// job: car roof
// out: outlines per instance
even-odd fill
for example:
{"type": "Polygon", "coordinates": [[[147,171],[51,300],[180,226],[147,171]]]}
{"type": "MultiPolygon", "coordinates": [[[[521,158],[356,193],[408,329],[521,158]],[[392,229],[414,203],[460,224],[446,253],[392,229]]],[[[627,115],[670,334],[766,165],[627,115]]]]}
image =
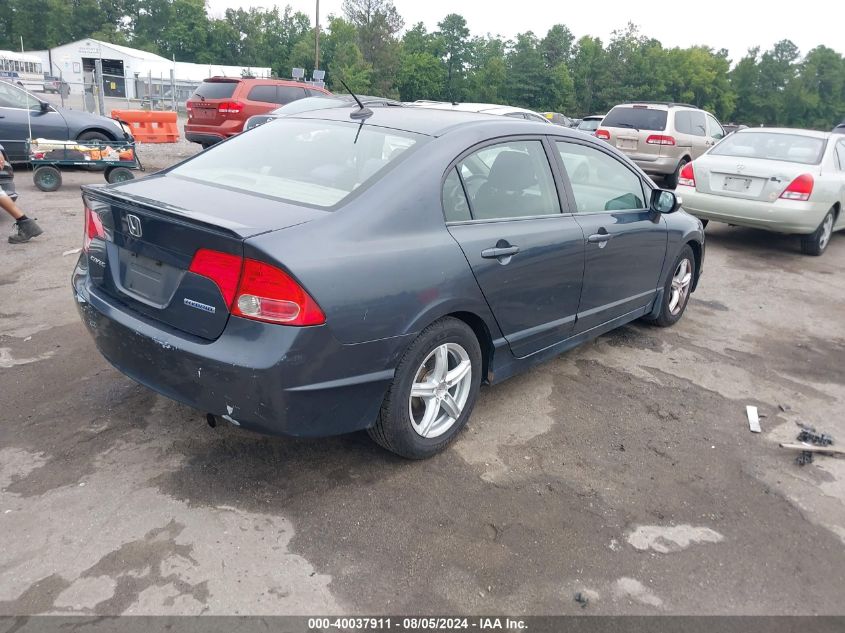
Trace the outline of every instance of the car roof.
{"type": "Polygon", "coordinates": [[[833,135],[832,132],[792,128],[749,127],[735,132],[735,134],[745,134],[757,132],[763,132],[779,134],[785,134],[798,135],[821,139],[823,140],[828,138],[833,135]]]}
{"type": "MultiPolygon", "coordinates": [[[[521,130],[531,133],[550,134],[552,127],[556,130],[565,130],[566,128],[549,125],[545,122],[494,116],[479,112],[423,107],[386,107],[372,109],[372,115],[364,121],[373,125],[436,137],[441,136],[453,129],[471,124],[486,124],[503,128],[507,127],[517,133],[521,130]],[[533,130],[529,131],[527,126],[533,126],[533,130]]],[[[350,118],[351,111],[359,109],[352,103],[349,107],[314,110],[291,115],[285,118],[308,118],[328,120],[359,122],[350,118]]]]}
{"type": "Polygon", "coordinates": [[[602,119],[607,115],[588,115],[579,120],[583,121],[588,120],[602,119]]]}
{"type": "Polygon", "coordinates": [[[315,90],[328,92],[326,88],[293,79],[274,78],[270,77],[266,78],[256,77],[237,77],[213,76],[202,80],[203,82],[216,83],[252,83],[257,82],[299,86],[315,90]]]}
{"type": "Polygon", "coordinates": [[[418,101],[404,103],[406,105],[418,108],[423,108],[481,113],[494,114],[500,114],[514,112],[527,112],[543,116],[529,109],[501,104],[485,103],[459,102],[458,103],[435,101],[419,100],[418,101]]]}

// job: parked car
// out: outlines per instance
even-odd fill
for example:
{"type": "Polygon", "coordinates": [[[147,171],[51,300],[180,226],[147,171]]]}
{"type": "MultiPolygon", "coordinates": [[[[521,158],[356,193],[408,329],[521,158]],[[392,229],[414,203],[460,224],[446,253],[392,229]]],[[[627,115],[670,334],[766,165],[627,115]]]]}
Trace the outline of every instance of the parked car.
{"type": "Polygon", "coordinates": [[[577,128],[580,123],[581,123],[582,119],[578,118],[572,118],[569,127],[573,128],[577,128]]]}
{"type": "Polygon", "coordinates": [[[468,421],[482,382],[495,383],[638,317],[666,327],[680,320],[703,267],[704,235],[700,222],[680,210],[675,193],[658,189],[640,169],[614,148],[562,127],[473,113],[417,107],[359,109],[354,105],[279,118],[144,179],[105,187],[83,187],[86,238],[71,281],[82,318],[103,356],[126,375],[160,393],[238,425],[269,434],[322,436],[366,429],[381,446],[409,458],[427,458],[446,446],[468,421]]]}
{"type": "Polygon", "coordinates": [[[44,76],[44,92],[58,94],[65,90],[66,92],[70,85],[58,77],[47,75],[44,76]]]}
{"type": "MultiPolygon", "coordinates": [[[[315,110],[343,107],[348,107],[355,99],[350,95],[327,95],[316,97],[308,97],[288,104],[268,113],[250,117],[244,124],[244,132],[279,117],[292,115],[315,110]]],[[[364,95],[356,95],[366,107],[375,106],[401,106],[402,102],[382,97],[376,97],[364,95]]]]}
{"type": "Polygon", "coordinates": [[[321,96],[332,95],[329,91],[317,86],[291,80],[219,77],[212,77],[202,82],[186,103],[188,118],[185,127],[185,135],[188,140],[206,147],[242,132],[247,119],[252,116],[266,113],[291,102],[311,96],[321,96]]]}
{"type": "Polygon", "coordinates": [[[619,104],[609,112],[595,135],[625,153],[649,175],[664,177],[667,187],[673,188],[677,186],[679,174],[685,165],[701,155],[727,135],[719,122],[712,114],[691,105],[675,103],[640,103],[619,104]]]}
{"type": "Polygon", "coordinates": [[[403,104],[409,106],[445,110],[480,113],[503,116],[520,119],[525,119],[538,122],[551,123],[546,117],[531,110],[523,108],[496,104],[474,103],[457,103],[421,100],[410,102],[403,104]]]}
{"type": "Polygon", "coordinates": [[[683,197],[685,209],[705,221],[714,220],[736,225],[800,235],[803,253],[820,256],[828,246],[833,232],[845,229],[845,135],[795,129],[750,128],[736,132],[682,170],[677,191],[683,197]]]}
{"type": "Polygon", "coordinates": [[[14,180],[14,171],[3,146],[4,145],[0,145],[0,155],[5,160],[1,161],[4,165],[0,169],[0,189],[8,195],[13,201],[17,200],[18,194],[17,196],[14,180]]]}
{"type": "Polygon", "coordinates": [[[21,88],[4,82],[0,82],[0,141],[4,144],[10,160],[14,162],[27,161],[26,142],[30,137],[56,140],[103,141],[132,141],[131,127],[117,120],[77,110],[72,110],[53,106],[21,88]]]}
{"type": "Polygon", "coordinates": [[[582,132],[595,136],[596,131],[603,121],[605,115],[589,115],[580,120],[575,128],[582,132]]]}
{"type": "Polygon", "coordinates": [[[748,126],[741,124],[730,123],[728,124],[721,124],[726,136],[738,131],[749,128],[748,126]]]}
{"type": "Polygon", "coordinates": [[[554,112],[545,112],[541,114],[546,117],[550,121],[555,124],[560,125],[567,127],[572,127],[573,119],[570,118],[560,113],[554,112]]]}

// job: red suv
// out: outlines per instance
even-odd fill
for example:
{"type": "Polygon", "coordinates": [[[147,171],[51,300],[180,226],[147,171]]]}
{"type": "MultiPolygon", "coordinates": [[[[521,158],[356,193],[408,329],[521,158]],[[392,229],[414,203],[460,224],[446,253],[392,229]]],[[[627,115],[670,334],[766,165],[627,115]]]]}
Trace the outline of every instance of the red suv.
{"type": "Polygon", "coordinates": [[[253,115],[263,114],[296,100],[311,96],[322,96],[332,94],[325,89],[291,80],[242,78],[212,77],[202,82],[187,102],[188,119],[185,128],[185,135],[188,140],[206,147],[241,132],[246,120],[253,115]]]}

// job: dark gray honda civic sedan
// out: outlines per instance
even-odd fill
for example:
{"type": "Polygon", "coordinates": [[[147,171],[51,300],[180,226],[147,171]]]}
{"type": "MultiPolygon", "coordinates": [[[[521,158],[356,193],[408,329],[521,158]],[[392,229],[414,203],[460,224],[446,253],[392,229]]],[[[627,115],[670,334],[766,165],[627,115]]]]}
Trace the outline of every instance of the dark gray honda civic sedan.
{"type": "Polygon", "coordinates": [[[661,190],[625,156],[605,143],[566,128],[482,114],[396,107],[359,110],[355,105],[282,118],[235,137],[157,175],[117,185],[85,189],[85,245],[71,282],[80,312],[102,355],[123,373],[161,394],[243,427],[270,434],[322,436],[366,429],[380,445],[410,459],[430,457],[454,439],[472,413],[481,383],[494,383],[639,317],[667,327],[681,318],[702,271],[704,235],[700,222],[682,211],[673,193],[661,190]]]}

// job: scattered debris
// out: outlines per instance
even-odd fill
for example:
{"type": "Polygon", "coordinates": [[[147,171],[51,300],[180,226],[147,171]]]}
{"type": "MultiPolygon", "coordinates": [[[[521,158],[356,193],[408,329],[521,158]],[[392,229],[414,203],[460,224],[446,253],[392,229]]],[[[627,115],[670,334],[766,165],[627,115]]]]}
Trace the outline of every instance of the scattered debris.
{"type": "Polygon", "coordinates": [[[589,598],[579,591],[575,593],[574,599],[582,608],[586,608],[589,603],[589,598]]]}
{"type": "Polygon", "coordinates": [[[81,248],[76,248],[64,252],[63,251],[62,256],[66,256],[74,254],[77,254],[81,252],[81,248]]]}
{"type": "Polygon", "coordinates": [[[845,450],[828,446],[816,446],[804,443],[798,444],[786,443],[782,443],[778,445],[782,448],[801,451],[795,461],[800,467],[813,462],[814,454],[818,453],[835,456],[841,455],[845,455],[845,450]]]}
{"type": "Polygon", "coordinates": [[[816,433],[814,429],[804,429],[798,434],[797,439],[799,441],[809,443],[818,446],[829,446],[833,444],[833,439],[830,435],[822,433],[816,433]]]}
{"type": "Polygon", "coordinates": [[[26,336],[28,337],[24,338],[24,342],[28,342],[28,341],[32,340],[32,336],[26,336]]]}
{"type": "Polygon", "coordinates": [[[626,452],[624,451],[626,450],[624,444],[620,444],[618,450],[622,452],[626,452]]]}
{"type": "Polygon", "coordinates": [[[756,433],[760,433],[761,429],[759,421],[759,417],[757,407],[749,405],[746,408],[750,431],[756,433]]]}
{"type": "Polygon", "coordinates": [[[788,405],[783,404],[779,404],[778,406],[781,412],[786,412],[792,408],[788,405]]]}
{"type": "Polygon", "coordinates": [[[808,425],[805,424],[799,421],[796,421],[796,425],[800,428],[814,433],[816,431],[815,427],[808,425]]]}
{"type": "Polygon", "coordinates": [[[802,466],[813,462],[814,456],[812,452],[808,451],[801,451],[795,460],[797,465],[802,466]]]}

